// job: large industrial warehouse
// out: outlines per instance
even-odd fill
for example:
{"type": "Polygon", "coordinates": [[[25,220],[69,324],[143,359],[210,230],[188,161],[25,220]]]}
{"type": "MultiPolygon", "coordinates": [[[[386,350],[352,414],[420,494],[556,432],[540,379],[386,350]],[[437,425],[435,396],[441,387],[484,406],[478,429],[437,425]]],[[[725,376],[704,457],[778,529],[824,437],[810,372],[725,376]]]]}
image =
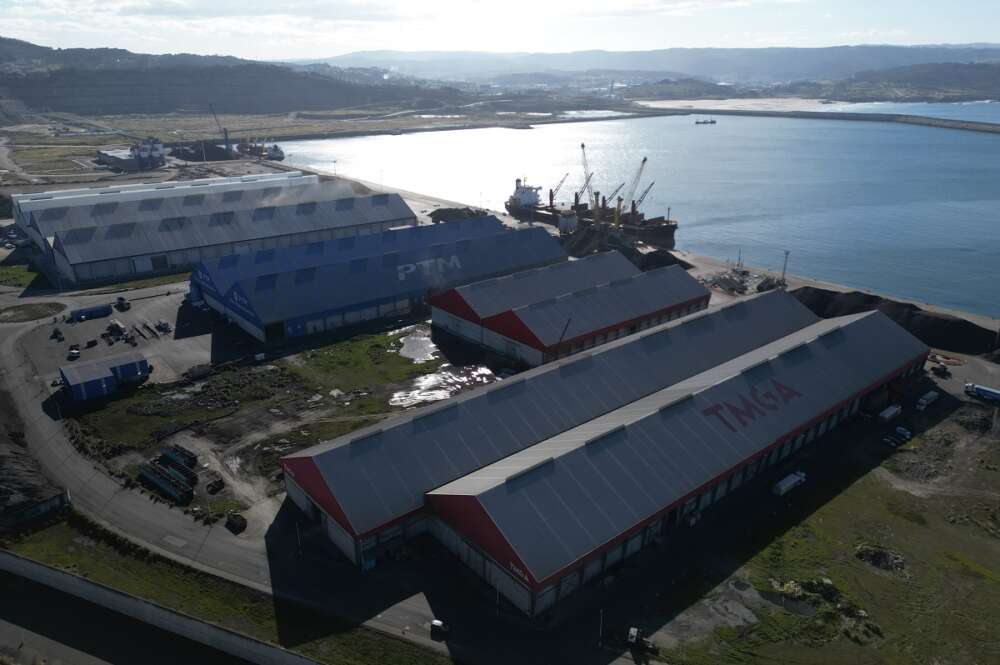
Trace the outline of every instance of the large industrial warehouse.
{"type": "Polygon", "coordinates": [[[642,273],[620,253],[612,251],[561,264],[458,287],[436,295],[431,299],[433,324],[442,330],[533,366],[584,351],[604,343],[706,308],[710,299],[710,292],[678,265],[642,273]]]}
{"type": "Polygon", "coordinates": [[[343,188],[320,182],[316,176],[292,173],[212,179],[23,195],[13,202],[18,223],[44,254],[59,279],[73,283],[114,280],[185,270],[204,260],[232,254],[380,232],[387,229],[417,224],[415,215],[396,193],[335,198],[343,188]]]}
{"type": "Polygon", "coordinates": [[[70,229],[119,223],[125,221],[144,221],[256,207],[259,201],[292,195],[296,192],[313,192],[319,185],[319,177],[294,171],[268,174],[120,185],[109,187],[81,188],[12,195],[11,200],[16,223],[41,250],[50,256],[55,235],[70,229]],[[244,196],[242,192],[262,192],[259,196],[244,196]]]}
{"type": "Polygon", "coordinates": [[[655,540],[663,539],[683,518],[707,509],[772,465],[807,445],[862,409],[880,408],[925,362],[929,349],[879,311],[821,320],[784,291],[774,291],[676,320],[413,412],[282,458],[289,497],[305,512],[322,521],[331,540],[357,565],[370,569],[384,552],[416,534],[428,531],[521,611],[535,617],[655,540]]]}
{"type": "Polygon", "coordinates": [[[542,228],[509,230],[494,220],[448,229],[420,226],[400,235],[382,234],[374,254],[337,258],[339,252],[329,252],[329,258],[310,265],[295,260],[304,250],[297,248],[277,249],[274,257],[265,257],[236,280],[227,280],[226,260],[203,265],[196,270],[192,282],[205,303],[260,341],[270,342],[328,331],[374,319],[402,315],[423,304],[430,293],[474,280],[566,260],[568,255],[554,238],[542,228]],[[198,284],[228,284],[224,297],[216,297],[198,284]]]}
{"type": "Polygon", "coordinates": [[[368,256],[374,256],[471,238],[495,235],[506,228],[497,218],[489,216],[462,219],[440,224],[404,227],[366,235],[352,236],[276,249],[270,249],[249,253],[228,255],[199,264],[192,273],[190,284],[191,301],[196,303],[203,299],[216,309],[222,312],[221,303],[233,285],[242,280],[285,270],[292,266],[297,270],[322,266],[368,256]]]}

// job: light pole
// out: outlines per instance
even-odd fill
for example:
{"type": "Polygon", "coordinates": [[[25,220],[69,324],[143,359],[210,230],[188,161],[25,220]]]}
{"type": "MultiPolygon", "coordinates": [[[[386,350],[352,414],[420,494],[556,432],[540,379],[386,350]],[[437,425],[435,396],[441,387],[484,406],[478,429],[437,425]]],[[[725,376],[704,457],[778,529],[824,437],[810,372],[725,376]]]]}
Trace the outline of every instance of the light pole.
{"type": "Polygon", "coordinates": [[[787,286],[786,279],[786,274],[790,250],[784,250],[784,262],[782,271],[781,282],[782,285],[787,286]]]}

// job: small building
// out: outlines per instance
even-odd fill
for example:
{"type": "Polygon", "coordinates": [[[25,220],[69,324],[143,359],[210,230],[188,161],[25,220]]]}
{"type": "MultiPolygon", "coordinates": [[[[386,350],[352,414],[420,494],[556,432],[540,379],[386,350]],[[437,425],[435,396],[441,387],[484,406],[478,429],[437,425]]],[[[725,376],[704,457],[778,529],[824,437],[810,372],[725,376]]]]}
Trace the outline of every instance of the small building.
{"type": "Polygon", "coordinates": [[[710,292],[678,265],[642,273],[618,252],[605,252],[567,263],[458,287],[436,295],[431,300],[433,324],[438,328],[532,366],[584,351],[607,342],[706,308],[710,299],[710,292]]]}
{"type": "Polygon", "coordinates": [[[123,171],[136,171],[140,169],[138,157],[133,150],[126,148],[120,148],[116,149],[110,148],[106,149],[98,150],[97,155],[96,162],[112,169],[123,171]]]}
{"type": "Polygon", "coordinates": [[[133,351],[105,358],[78,362],[60,368],[61,381],[71,399],[76,403],[110,396],[117,392],[122,385],[141,383],[147,379],[152,369],[143,354],[133,351]]]}
{"type": "MultiPolygon", "coordinates": [[[[271,342],[328,331],[381,318],[405,315],[424,305],[429,294],[474,280],[566,260],[568,256],[558,242],[542,228],[512,230],[503,228],[492,234],[397,250],[383,244],[379,254],[305,267],[280,257],[273,262],[263,262],[258,270],[234,282],[221,300],[205,298],[207,304],[260,341],[271,342]]],[[[217,267],[208,271],[211,282],[222,271],[217,267]]],[[[290,248],[279,252],[293,255],[301,250],[290,248]]]]}

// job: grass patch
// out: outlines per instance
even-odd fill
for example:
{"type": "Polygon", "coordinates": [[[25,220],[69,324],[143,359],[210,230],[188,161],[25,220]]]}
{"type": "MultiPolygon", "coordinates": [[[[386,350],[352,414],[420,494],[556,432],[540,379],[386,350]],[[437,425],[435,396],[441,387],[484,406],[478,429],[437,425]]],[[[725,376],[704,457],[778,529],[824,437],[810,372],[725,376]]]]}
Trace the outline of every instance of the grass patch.
{"type": "Polygon", "coordinates": [[[47,302],[36,303],[16,305],[0,308],[0,322],[25,322],[47,317],[57,314],[65,309],[65,305],[61,303],[47,302]]]}
{"type": "Polygon", "coordinates": [[[963,665],[1000,661],[1000,644],[996,640],[995,617],[1000,614],[1000,551],[994,539],[969,526],[951,524],[943,517],[949,499],[938,497],[920,498],[891,489],[871,473],[855,483],[793,527],[774,538],[755,553],[750,551],[742,570],[759,589],[771,590],[770,580],[803,582],[824,577],[832,579],[841,596],[836,602],[819,604],[815,616],[803,616],[785,611],[769,603],[754,610],[761,622],[744,628],[718,628],[705,640],[683,645],[664,654],[666,662],[695,665],[790,662],[829,665],[850,662],[877,662],[895,665],[942,662],[963,665]],[[905,574],[893,574],[876,568],[854,557],[854,547],[861,542],[877,543],[905,556],[905,574]],[[865,611],[846,623],[838,606],[845,605],[865,611]]]}
{"type": "Polygon", "coordinates": [[[326,392],[335,388],[348,393],[359,390],[374,394],[387,392],[387,387],[409,381],[421,375],[434,372],[443,364],[444,360],[436,359],[418,365],[398,353],[400,334],[375,333],[362,335],[304,352],[298,356],[296,361],[285,363],[289,370],[316,387],[318,391],[326,392]]]}
{"type": "Polygon", "coordinates": [[[171,284],[189,281],[191,273],[189,271],[155,276],[117,283],[104,288],[84,292],[90,294],[116,293],[122,291],[140,289],[155,286],[171,284]]]}
{"type": "Polygon", "coordinates": [[[0,264],[0,285],[17,288],[27,288],[38,289],[49,288],[50,284],[45,276],[35,270],[27,258],[23,249],[15,249],[0,264]]]}
{"type": "Polygon", "coordinates": [[[218,513],[223,514],[230,511],[237,512],[241,512],[247,509],[247,505],[240,501],[235,499],[224,498],[222,499],[213,499],[208,502],[208,509],[210,513],[214,514],[218,513]]]}
{"type": "MultiPolygon", "coordinates": [[[[188,568],[151,554],[109,533],[78,516],[72,514],[68,521],[46,527],[12,544],[9,549],[19,555],[146,599],[213,624],[219,625],[271,643],[279,644],[279,622],[270,596],[188,568]]],[[[322,663],[341,664],[431,665],[452,662],[445,657],[407,642],[389,637],[363,627],[351,626],[331,617],[307,610],[296,610],[293,617],[281,617],[281,622],[289,622],[303,628],[302,633],[322,636],[294,646],[295,650],[322,663]]]]}
{"type": "Polygon", "coordinates": [[[169,434],[189,426],[230,415],[248,406],[259,407],[301,397],[304,392],[299,379],[282,368],[270,370],[251,367],[231,367],[220,371],[207,378],[198,391],[185,393],[183,384],[147,384],[129,395],[104,402],[77,416],[76,420],[80,427],[84,446],[96,457],[111,457],[131,449],[144,450],[169,434]]]}

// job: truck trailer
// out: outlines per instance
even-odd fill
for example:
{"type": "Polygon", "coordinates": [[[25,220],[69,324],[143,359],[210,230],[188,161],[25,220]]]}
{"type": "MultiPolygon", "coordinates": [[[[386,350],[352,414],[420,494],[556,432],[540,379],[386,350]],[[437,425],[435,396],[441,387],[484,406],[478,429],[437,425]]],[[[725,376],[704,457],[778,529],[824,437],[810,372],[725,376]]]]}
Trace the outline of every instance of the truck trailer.
{"type": "Polygon", "coordinates": [[[965,386],[965,393],[971,396],[986,400],[995,401],[1000,401],[1000,390],[976,384],[968,383],[965,386]]]}

